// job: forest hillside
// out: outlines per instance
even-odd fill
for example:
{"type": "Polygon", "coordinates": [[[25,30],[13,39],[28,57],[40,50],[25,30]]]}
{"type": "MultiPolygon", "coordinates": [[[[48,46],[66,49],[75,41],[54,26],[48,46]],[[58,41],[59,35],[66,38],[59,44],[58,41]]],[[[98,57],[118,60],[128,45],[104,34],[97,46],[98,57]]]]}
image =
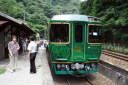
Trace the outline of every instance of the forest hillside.
{"type": "Polygon", "coordinates": [[[86,1],[82,3],[81,4],[80,13],[83,14],[84,14],[97,17],[101,19],[103,23],[103,41],[106,42],[111,43],[109,42],[114,43],[121,43],[126,45],[124,46],[128,45],[127,42],[128,44],[128,0],[90,0],[86,1]]]}
{"type": "Polygon", "coordinates": [[[60,14],[79,14],[80,2],[79,0],[0,0],[0,12],[4,13],[10,16],[22,21],[24,20],[24,16],[25,16],[25,20],[28,26],[32,28],[34,31],[39,32],[43,37],[44,33],[43,35],[45,28],[46,30],[49,23],[50,19],[53,15],[60,14]]]}

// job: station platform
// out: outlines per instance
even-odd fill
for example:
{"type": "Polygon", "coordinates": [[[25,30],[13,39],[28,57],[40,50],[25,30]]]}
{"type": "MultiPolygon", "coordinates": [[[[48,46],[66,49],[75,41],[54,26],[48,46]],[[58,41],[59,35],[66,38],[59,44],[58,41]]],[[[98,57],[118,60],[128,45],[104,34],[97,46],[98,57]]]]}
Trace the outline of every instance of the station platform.
{"type": "Polygon", "coordinates": [[[3,74],[0,75],[0,85],[54,85],[52,76],[50,70],[47,60],[46,55],[46,49],[42,47],[40,47],[37,55],[35,63],[36,63],[36,65],[37,73],[35,74],[30,74],[30,64],[28,58],[27,60],[27,55],[23,56],[24,55],[20,55],[18,61],[18,69],[17,67],[18,72],[11,73],[8,68],[9,60],[10,59],[6,59],[2,61],[0,61],[0,68],[2,68],[6,67],[7,69],[7,71],[3,74]]]}

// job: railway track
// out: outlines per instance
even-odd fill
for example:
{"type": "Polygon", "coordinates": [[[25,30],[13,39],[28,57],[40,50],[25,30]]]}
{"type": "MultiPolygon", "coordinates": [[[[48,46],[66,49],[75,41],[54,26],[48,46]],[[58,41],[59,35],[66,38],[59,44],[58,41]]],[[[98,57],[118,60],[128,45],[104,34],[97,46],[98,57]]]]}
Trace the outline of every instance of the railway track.
{"type": "Polygon", "coordinates": [[[94,85],[89,79],[86,78],[84,79],[90,83],[90,85],[94,85]]]}
{"type": "Polygon", "coordinates": [[[118,59],[123,60],[128,62],[128,56],[117,53],[108,51],[106,50],[102,50],[102,54],[104,54],[118,59]]]}
{"type": "Polygon", "coordinates": [[[70,81],[67,79],[65,79],[68,85],[72,85],[70,81]]]}
{"type": "MultiPolygon", "coordinates": [[[[89,84],[90,85],[95,85],[88,79],[83,77],[79,77],[82,78],[84,80],[86,80],[89,84]]],[[[68,85],[75,85],[73,84],[67,79],[65,79],[68,85]]],[[[80,85],[87,85],[85,84],[81,84],[80,82],[80,85]]]]}

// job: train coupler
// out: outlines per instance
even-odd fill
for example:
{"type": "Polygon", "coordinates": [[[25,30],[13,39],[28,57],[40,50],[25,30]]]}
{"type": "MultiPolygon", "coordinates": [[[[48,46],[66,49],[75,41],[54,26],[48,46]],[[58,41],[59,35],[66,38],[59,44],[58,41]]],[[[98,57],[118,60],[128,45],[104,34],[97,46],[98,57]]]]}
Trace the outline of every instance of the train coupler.
{"type": "MultiPolygon", "coordinates": [[[[79,77],[84,77],[88,75],[90,68],[86,66],[85,67],[85,73],[83,74],[70,74],[69,70],[69,66],[67,64],[66,66],[66,70],[68,75],[79,77]]],[[[77,69],[77,71],[78,71],[78,70],[77,69]]],[[[79,69],[79,71],[80,71],[80,70],[79,69]]]]}

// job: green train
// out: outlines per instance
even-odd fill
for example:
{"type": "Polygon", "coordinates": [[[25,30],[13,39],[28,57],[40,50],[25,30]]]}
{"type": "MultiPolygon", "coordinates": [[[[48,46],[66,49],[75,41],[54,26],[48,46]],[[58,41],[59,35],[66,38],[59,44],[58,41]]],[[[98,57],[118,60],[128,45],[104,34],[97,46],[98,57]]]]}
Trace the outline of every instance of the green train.
{"type": "Polygon", "coordinates": [[[68,14],[64,14],[66,15],[57,15],[53,16],[50,22],[49,35],[49,46],[48,44],[49,57],[51,60],[51,64],[55,74],[62,74],[67,75],[65,74],[74,75],[85,75],[89,73],[93,73],[97,72],[98,64],[100,57],[101,53],[102,39],[102,22],[98,18],[90,16],[82,15],[68,14]]]}

